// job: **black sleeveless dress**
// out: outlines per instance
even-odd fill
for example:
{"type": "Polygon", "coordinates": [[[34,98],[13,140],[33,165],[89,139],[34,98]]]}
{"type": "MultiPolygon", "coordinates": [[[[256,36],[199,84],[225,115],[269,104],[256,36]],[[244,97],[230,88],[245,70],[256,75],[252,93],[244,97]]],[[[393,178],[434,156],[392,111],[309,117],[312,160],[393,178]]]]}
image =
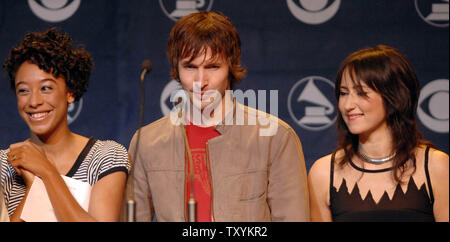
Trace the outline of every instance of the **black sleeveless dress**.
{"type": "MultiPolygon", "coordinates": [[[[399,183],[391,200],[386,191],[383,195],[380,201],[376,204],[370,191],[364,200],[361,198],[357,182],[351,193],[348,190],[346,180],[343,180],[338,192],[333,185],[334,173],[334,159],[335,154],[333,154],[331,159],[330,180],[330,207],[332,214],[333,221],[350,222],[434,222],[433,206],[434,200],[430,179],[428,168],[428,161],[429,147],[426,148],[425,155],[425,172],[430,196],[428,196],[424,183],[419,189],[414,182],[411,175],[408,185],[407,192],[404,193],[399,183]]],[[[369,172],[374,173],[387,172],[393,169],[391,168],[376,170],[369,170],[363,169],[357,166],[350,160],[350,164],[353,168],[363,172],[369,172]]]]}

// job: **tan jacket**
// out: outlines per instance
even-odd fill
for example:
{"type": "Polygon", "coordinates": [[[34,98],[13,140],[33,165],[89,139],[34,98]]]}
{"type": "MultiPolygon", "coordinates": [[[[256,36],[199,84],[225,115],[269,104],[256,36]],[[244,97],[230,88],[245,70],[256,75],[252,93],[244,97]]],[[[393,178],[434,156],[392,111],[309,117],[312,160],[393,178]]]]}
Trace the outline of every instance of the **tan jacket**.
{"type": "MultiPolygon", "coordinates": [[[[256,125],[226,125],[220,124],[215,127],[221,135],[212,139],[207,142],[207,164],[211,185],[211,211],[212,221],[309,221],[309,201],[307,183],[307,176],[302,148],[299,138],[291,127],[282,121],[271,116],[272,124],[278,122],[276,134],[272,136],[259,136],[262,128],[257,119],[256,125]]],[[[182,127],[173,125],[169,115],[142,128],[140,142],[137,157],[133,157],[136,143],[136,132],[131,142],[129,152],[135,164],[131,179],[134,183],[134,190],[136,205],[136,221],[151,221],[154,214],[158,221],[187,221],[186,191],[187,177],[187,159],[185,155],[184,137],[182,127]]],[[[246,121],[255,115],[255,110],[237,103],[232,113],[236,115],[236,110],[243,111],[246,121]]],[[[235,115],[227,115],[225,120],[236,119],[235,115]]]]}

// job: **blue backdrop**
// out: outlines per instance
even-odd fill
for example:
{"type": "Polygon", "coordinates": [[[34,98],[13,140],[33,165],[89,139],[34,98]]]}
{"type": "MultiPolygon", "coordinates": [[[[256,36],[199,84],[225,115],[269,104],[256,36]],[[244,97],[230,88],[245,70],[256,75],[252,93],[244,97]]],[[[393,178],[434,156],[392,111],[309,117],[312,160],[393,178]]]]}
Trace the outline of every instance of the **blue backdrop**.
{"type": "MultiPolygon", "coordinates": [[[[418,123],[424,136],[445,152],[449,153],[449,4],[448,0],[287,0],[62,0],[1,0],[0,5],[0,60],[5,60],[12,45],[17,45],[27,31],[42,31],[51,26],[57,26],[71,34],[76,43],[83,43],[96,62],[88,91],[80,102],[70,107],[69,121],[72,131],[88,137],[93,136],[100,139],[113,139],[127,147],[137,127],[139,107],[139,78],[141,61],[151,59],[154,68],[146,84],[145,125],[158,119],[170,109],[169,94],[177,86],[171,81],[166,53],[166,44],[171,27],[180,16],[200,10],[211,10],[223,12],[236,26],[241,36],[243,53],[241,62],[249,69],[246,78],[235,88],[243,90],[278,90],[278,116],[293,127],[301,139],[308,169],[316,159],[331,152],[337,143],[333,123],[336,117],[336,103],[333,92],[335,75],[339,64],[348,54],[360,48],[380,44],[393,46],[405,54],[415,67],[421,83],[422,94],[418,111],[418,123]]],[[[15,95],[10,89],[6,74],[3,70],[0,79],[0,148],[6,148],[12,143],[21,141],[29,137],[29,131],[17,113],[15,95]]]]}

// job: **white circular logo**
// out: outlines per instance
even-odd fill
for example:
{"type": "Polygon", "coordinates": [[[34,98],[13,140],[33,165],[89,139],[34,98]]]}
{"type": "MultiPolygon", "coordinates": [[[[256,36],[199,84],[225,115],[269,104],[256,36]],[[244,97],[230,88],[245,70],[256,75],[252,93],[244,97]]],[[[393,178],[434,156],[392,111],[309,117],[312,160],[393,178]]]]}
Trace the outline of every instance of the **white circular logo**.
{"type": "Polygon", "coordinates": [[[299,20],[305,23],[314,25],[321,24],[329,20],[336,14],[339,9],[341,0],[335,0],[330,5],[328,0],[299,0],[299,6],[292,0],[287,0],[287,4],[289,9],[294,16],[299,20]]]}
{"type": "Polygon", "coordinates": [[[429,129],[435,132],[440,133],[449,133],[449,79],[439,79],[431,82],[426,85],[421,91],[419,99],[419,103],[417,111],[418,117],[425,126],[429,129]]]}
{"type": "Polygon", "coordinates": [[[82,110],[83,103],[83,99],[81,97],[80,100],[76,102],[72,103],[68,105],[68,115],[67,113],[68,124],[70,124],[75,121],[78,117],[82,110]]]}
{"type": "Polygon", "coordinates": [[[81,0],[74,0],[69,3],[69,0],[28,0],[28,3],[33,13],[40,18],[45,21],[52,22],[60,22],[65,20],[72,16],[77,10],[81,4],[81,0]]]}
{"type": "Polygon", "coordinates": [[[170,98],[172,93],[177,90],[182,89],[182,88],[181,84],[177,81],[175,80],[171,80],[165,87],[162,92],[161,94],[160,101],[161,112],[163,113],[163,116],[170,114],[171,108],[172,110],[171,105],[170,98]]]}
{"type": "Polygon", "coordinates": [[[211,10],[214,0],[159,0],[160,5],[164,13],[171,19],[175,21],[185,16],[202,10],[209,11],[211,10]]]}
{"type": "Polygon", "coordinates": [[[298,125],[307,130],[314,131],[318,131],[323,130],[333,125],[337,117],[336,102],[334,96],[334,83],[324,77],[316,76],[310,76],[300,80],[294,85],[289,93],[288,100],[288,110],[291,117],[298,125]]]}
{"type": "Polygon", "coordinates": [[[426,22],[431,25],[437,27],[449,27],[449,0],[415,0],[415,6],[419,16],[426,22]]]}

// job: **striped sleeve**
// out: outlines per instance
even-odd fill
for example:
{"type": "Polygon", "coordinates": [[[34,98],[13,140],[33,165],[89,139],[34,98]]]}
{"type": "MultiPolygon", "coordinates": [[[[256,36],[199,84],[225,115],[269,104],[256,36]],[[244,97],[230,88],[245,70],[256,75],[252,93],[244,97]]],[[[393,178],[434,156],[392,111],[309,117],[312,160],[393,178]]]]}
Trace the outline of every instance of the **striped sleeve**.
{"type": "Polygon", "coordinates": [[[108,141],[104,141],[103,150],[103,154],[100,158],[101,160],[99,169],[99,173],[97,181],[110,174],[116,172],[121,171],[125,172],[128,177],[128,174],[130,167],[129,157],[127,151],[124,146],[114,141],[108,141]]]}
{"type": "Polygon", "coordinates": [[[9,164],[7,157],[7,153],[10,150],[0,150],[1,174],[1,183],[3,190],[2,194],[0,194],[4,196],[4,202],[7,207],[9,216],[11,216],[20,202],[23,198],[26,190],[26,186],[21,176],[15,176],[15,172],[13,168],[9,164]]]}
{"type": "Polygon", "coordinates": [[[3,192],[1,194],[4,198],[6,205],[8,200],[10,187],[11,185],[11,180],[9,177],[8,172],[9,170],[7,158],[7,150],[0,150],[0,179],[1,185],[0,187],[2,188],[1,192],[3,192]]]}

